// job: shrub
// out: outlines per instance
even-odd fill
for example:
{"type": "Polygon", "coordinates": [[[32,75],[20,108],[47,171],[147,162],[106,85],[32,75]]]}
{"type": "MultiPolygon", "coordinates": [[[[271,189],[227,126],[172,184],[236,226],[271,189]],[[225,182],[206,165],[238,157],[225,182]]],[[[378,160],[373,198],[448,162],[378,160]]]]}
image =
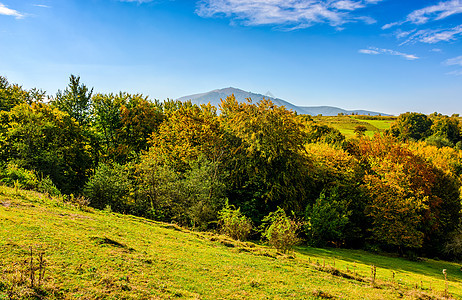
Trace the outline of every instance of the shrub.
{"type": "Polygon", "coordinates": [[[325,246],[330,242],[337,246],[345,238],[347,226],[349,223],[349,217],[352,213],[347,210],[348,202],[337,199],[336,194],[326,196],[323,192],[312,206],[307,206],[305,216],[307,223],[304,227],[311,244],[315,246],[325,246]]]}
{"type": "Polygon", "coordinates": [[[435,146],[439,148],[446,147],[454,147],[450,140],[445,137],[437,135],[432,135],[425,139],[425,142],[430,145],[435,146]]]}
{"type": "Polygon", "coordinates": [[[94,174],[88,181],[85,186],[84,191],[85,196],[90,200],[90,206],[99,209],[104,209],[108,204],[115,212],[125,212],[127,209],[127,197],[130,191],[131,183],[128,175],[128,171],[126,167],[118,164],[108,165],[110,164],[100,164],[94,174]]]}
{"type": "Polygon", "coordinates": [[[225,206],[219,213],[219,223],[221,227],[222,233],[227,235],[234,239],[243,241],[247,239],[252,229],[252,224],[249,218],[248,218],[240,212],[240,208],[236,209],[233,205],[230,206],[227,201],[225,206]]]}
{"type": "Polygon", "coordinates": [[[30,170],[19,167],[15,164],[9,162],[3,170],[0,170],[0,182],[8,186],[14,186],[25,189],[30,190],[34,190],[42,193],[46,193],[52,196],[56,196],[61,195],[61,193],[49,177],[38,176],[34,170],[30,170]]]}
{"type": "Polygon", "coordinates": [[[266,238],[271,246],[275,247],[276,249],[285,253],[292,248],[292,247],[300,242],[297,233],[301,226],[301,224],[294,220],[290,219],[282,208],[278,207],[278,211],[272,212],[263,219],[262,230],[262,237],[266,238]]]}

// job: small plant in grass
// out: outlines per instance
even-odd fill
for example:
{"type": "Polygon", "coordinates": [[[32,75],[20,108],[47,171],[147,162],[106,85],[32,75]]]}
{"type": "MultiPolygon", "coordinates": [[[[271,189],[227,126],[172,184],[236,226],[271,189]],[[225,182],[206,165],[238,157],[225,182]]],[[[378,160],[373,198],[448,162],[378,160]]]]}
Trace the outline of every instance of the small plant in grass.
{"type": "Polygon", "coordinates": [[[240,208],[236,208],[232,205],[230,205],[226,200],[225,206],[218,214],[219,223],[221,228],[222,233],[227,235],[234,239],[243,241],[246,240],[251,232],[253,226],[251,220],[240,212],[240,208]]]}
{"type": "Polygon", "coordinates": [[[282,208],[278,207],[278,211],[272,212],[263,219],[262,230],[262,237],[268,240],[269,244],[278,250],[285,253],[292,248],[292,247],[300,242],[300,240],[297,233],[301,226],[300,222],[290,219],[282,208]]]}
{"type": "MultiPolygon", "coordinates": [[[[14,264],[11,269],[7,269],[3,270],[3,276],[0,276],[0,292],[5,290],[8,299],[41,299],[48,294],[47,289],[43,287],[45,272],[46,262],[44,258],[44,252],[39,252],[36,258],[34,258],[34,253],[32,247],[30,247],[29,257],[19,263],[14,264]]],[[[2,298],[0,293],[0,300],[2,298]]]]}

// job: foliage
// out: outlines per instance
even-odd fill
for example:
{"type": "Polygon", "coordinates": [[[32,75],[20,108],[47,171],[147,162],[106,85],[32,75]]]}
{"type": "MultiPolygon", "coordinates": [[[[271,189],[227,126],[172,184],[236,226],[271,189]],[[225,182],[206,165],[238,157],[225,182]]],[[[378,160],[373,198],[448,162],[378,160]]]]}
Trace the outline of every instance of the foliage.
{"type": "Polygon", "coordinates": [[[449,141],[450,144],[454,145],[458,142],[462,140],[460,123],[458,119],[454,117],[440,116],[433,119],[433,124],[431,128],[433,135],[440,137],[445,140],[449,141]]]}
{"type": "Polygon", "coordinates": [[[132,187],[132,183],[130,179],[130,173],[129,166],[125,166],[115,163],[111,165],[102,163],[98,167],[93,175],[89,179],[85,186],[84,191],[85,196],[90,200],[90,206],[100,209],[103,209],[108,206],[114,211],[123,213],[129,211],[129,206],[130,202],[129,197],[132,187]]]}
{"type": "Polygon", "coordinates": [[[262,227],[262,237],[268,240],[269,244],[278,250],[284,252],[284,253],[291,249],[292,247],[300,242],[300,240],[298,237],[298,231],[302,225],[300,223],[294,220],[290,219],[282,208],[278,208],[275,212],[271,212],[271,213],[264,217],[262,227]]]}
{"type": "Polygon", "coordinates": [[[354,131],[356,135],[360,136],[365,135],[363,134],[367,131],[367,127],[366,127],[362,125],[359,125],[355,127],[354,131]]]}
{"type": "Polygon", "coordinates": [[[27,103],[29,98],[29,93],[16,84],[10,84],[6,78],[0,75],[0,111],[9,111],[15,106],[22,103],[27,103]]]}
{"type": "Polygon", "coordinates": [[[459,225],[456,231],[452,233],[449,239],[446,243],[444,247],[446,247],[444,249],[445,253],[449,255],[449,257],[455,257],[456,259],[461,260],[462,258],[462,225],[459,225]]]}
{"type": "MultiPolygon", "coordinates": [[[[160,103],[140,94],[95,94],[71,74],[69,86],[49,103],[44,103],[45,92],[37,89],[25,90],[0,76],[0,157],[2,180],[11,184],[57,193],[57,187],[64,192],[63,199],[83,199],[82,191],[88,196],[93,207],[175,223],[201,230],[213,229],[228,198],[231,210],[240,212],[258,226],[266,215],[281,208],[305,220],[305,232],[311,244],[365,248],[367,243],[373,248],[404,252],[411,251],[419,255],[446,255],[442,246],[449,243],[461,219],[462,147],[460,124],[457,116],[448,117],[436,113],[428,116],[416,113],[407,113],[397,117],[338,116],[332,117],[313,117],[294,113],[267,101],[238,103],[233,95],[221,101],[220,114],[214,106],[168,100],[160,103]],[[395,118],[395,123],[385,136],[380,136],[395,118]],[[355,128],[366,133],[354,136],[355,128]]],[[[267,215],[265,223],[270,227],[267,215]]]]}
{"type": "Polygon", "coordinates": [[[144,216],[154,217],[159,220],[170,221],[176,222],[182,225],[198,227],[200,229],[206,229],[211,221],[217,220],[217,214],[224,203],[224,191],[223,176],[217,168],[217,164],[209,161],[205,158],[201,157],[191,163],[190,169],[182,173],[178,173],[168,164],[164,161],[148,153],[142,157],[141,161],[137,166],[137,184],[138,192],[135,205],[142,216],[144,211],[150,212],[144,216]]]}
{"type": "Polygon", "coordinates": [[[391,135],[403,141],[408,139],[417,140],[423,139],[431,135],[431,131],[432,121],[429,117],[423,114],[414,112],[412,113],[408,112],[400,115],[397,120],[392,126],[389,131],[391,135]]]}
{"type": "MultiPolygon", "coordinates": [[[[460,218],[460,201],[458,188],[460,185],[424,159],[390,137],[377,137],[372,140],[362,139],[357,141],[357,154],[367,170],[362,187],[370,199],[364,213],[371,218],[372,225],[370,229],[373,239],[383,245],[395,247],[399,249],[403,247],[418,248],[430,246],[437,235],[443,237],[455,228],[449,224],[460,218]]],[[[437,252],[443,250],[441,245],[428,251],[437,252]]]]}
{"type": "Polygon", "coordinates": [[[452,147],[455,145],[449,141],[447,138],[439,135],[431,135],[425,139],[425,142],[429,145],[435,146],[439,148],[446,147],[452,147]]]}
{"type": "Polygon", "coordinates": [[[185,103],[174,102],[167,102],[165,112],[166,118],[160,126],[158,131],[153,132],[150,139],[150,155],[163,158],[178,171],[184,171],[190,168],[190,163],[203,156],[212,162],[220,163],[224,158],[225,152],[223,148],[225,147],[221,138],[223,133],[219,123],[215,108],[203,105],[201,106],[193,105],[189,102],[185,103]]]}
{"type": "Polygon", "coordinates": [[[250,234],[252,229],[252,224],[251,220],[240,212],[240,208],[236,208],[226,202],[225,206],[220,210],[218,218],[222,233],[227,235],[234,239],[242,241],[246,240],[250,234]]]}
{"type": "Polygon", "coordinates": [[[233,95],[221,102],[222,115],[221,119],[231,156],[227,162],[227,166],[230,171],[230,182],[233,193],[229,194],[230,202],[242,208],[244,213],[253,216],[253,220],[258,222],[264,215],[280,206],[284,208],[300,211],[306,204],[307,200],[305,192],[310,180],[308,174],[308,163],[303,155],[303,148],[305,137],[301,124],[296,115],[282,107],[275,106],[270,100],[264,100],[256,104],[249,103],[238,103],[233,95]]]}
{"type": "Polygon", "coordinates": [[[189,224],[196,228],[203,230],[207,229],[211,223],[217,220],[219,210],[223,207],[225,200],[225,186],[224,182],[225,174],[219,168],[218,163],[209,161],[205,157],[201,156],[197,160],[192,162],[189,170],[185,172],[184,177],[181,183],[181,187],[189,204],[188,210],[189,224]]]}
{"type": "Polygon", "coordinates": [[[338,194],[334,192],[332,195],[327,195],[323,192],[312,206],[307,206],[305,217],[307,223],[304,227],[310,243],[316,246],[326,246],[330,244],[332,245],[339,246],[343,244],[346,237],[347,227],[350,221],[351,211],[348,210],[348,204],[345,200],[339,199],[338,194]]]}
{"type": "Polygon", "coordinates": [[[121,127],[117,131],[117,136],[118,146],[116,150],[117,155],[122,158],[118,159],[123,161],[131,158],[129,157],[139,155],[141,151],[147,150],[149,146],[148,141],[152,133],[156,131],[163,120],[163,116],[159,102],[153,102],[149,101],[148,97],[138,94],[133,95],[129,94],[121,94],[126,99],[124,104],[120,107],[120,117],[121,127]]]}
{"type": "Polygon", "coordinates": [[[10,112],[0,112],[0,158],[4,161],[12,162],[23,168],[36,171],[45,176],[49,176],[59,189],[65,193],[78,192],[85,182],[93,163],[90,142],[81,126],[66,113],[59,111],[44,103],[32,103],[31,105],[23,104],[15,106],[10,112]]]}
{"type": "Polygon", "coordinates": [[[52,99],[51,104],[55,107],[62,111],[67,113],[79,123],[79,124],[84,125],[89,122],[90,115],[91,97],[93,89],[89,90],[83,83],[80,83],[80,76],[71,75],[69,79],[69,84],[63,92],[59,90],[54,99],[52,99]]]}
{"type": "Polygon", "coordinates": [[[12,163],[8,163],[4,169],[0,169],[0,182],[9,186],[13,187],[13,186],[29,190],[34,190],[39,192],[46,193],[52,196],[57,196],[61,195],[61,194],[57,187],[53,183],[49,177],[45,177],[37,175],[35,171],[21,168],[16,165],[12,163]]]}

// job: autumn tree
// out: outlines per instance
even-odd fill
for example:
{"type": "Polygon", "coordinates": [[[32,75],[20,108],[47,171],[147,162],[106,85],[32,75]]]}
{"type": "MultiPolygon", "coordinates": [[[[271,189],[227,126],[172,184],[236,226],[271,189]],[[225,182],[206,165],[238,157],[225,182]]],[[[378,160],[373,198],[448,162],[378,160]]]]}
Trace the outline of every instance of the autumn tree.
{"type": "Polygon", "coordinates": [[[32,103],[31,105],[23,104],[15,106],[10,112],[0,112],[0,156],[2,160],[12,162],[26,169],[35,170],[44,175],[49,175],[58,188],[65,193],[72,193],[80,190],[86,180],[93,163],[90,146],[82,127],[72,118],[68,114],[43,103],[32,103]]]}
{"type": "MultiPolygon", "coordinates": [[[[369,196],[369,202],[365,210],[366,215],[370,216],[372,223],[371,232],[375,241],[383,245],[393,246],[401,249],[406,248],[430,248],[432,237],[446,235],[455,228],[447,225],[460,217],[460,206],[458,185],[452,180],[437,169],[429,162],[392,138],[376,136],[373,140],[364,139],[358,140],[359,157],[366,168],[363,187],[369,196]]],[[[442,245],[438,249],[433,247],[433,253],[441,251],[442,245]]]]}
{"type": "Polygon", "coordinates": [[[9,111],[15,106],[22,103],[27,103],[30,97],[29,93],[17,84],[10,84],[6,78],[0,75],[0,111],[9,111]]]}
{"type": "Polygon", "coordinates": [[[325,143],[314,143],[305,145],[308,158],[313,163],[312,174],[314,181],[310,198],[313,199],[306,208],[305,213],[306,224],[304,228],[308,238],[308,242],[317,246],[333,245],[337,246],[344,245],[350,247],[360,247],[364,245],[364,241],[367,236],[366,230],[368,223],[364,215],[366,201],[360,187],[364,173],[361,166],[357,159],[341,148],[335,148],[325,143]]]}
{"type": "Polygon", "coordinates": [[[120,106],[120,123],[121,127],[116,131],[118,144],[116,151],[120,161],[132,158],[139,155],[142,150],[146,150],[150,147],[148,141],[153,132],[157,131],[158,127],[162,122],[164,117],[162,111],[160,103],[151,101],[147,97],[140,94],[123,94],[118,96],[124,98],[123,102],[126,102],[120,106]]]}
{"type": "Polygon", "coordinates": [[[153,132],[149,140],[151,146],[149,150],[150,154],[159,157],[164,157],[175,170],[182,172],[189,168],[191,162],[196,160],[202,156],[213,162],[221,162],[227,153],[222,139],[223,131],[220,126],[219,120],[217,115],[216,108],[209,105],[196,106],[190,103],[170,102],[166,102],[164,106],[165,119],[156,132],[153,132]]]}
{"type": "Polygon", "coordinates": [[[268,100],[263,100],[255,104],[250,101],[245,103],[238,103],[234,96],[231,96],[221,102],[221,109],[222,113],[220,117],[229,149],[232,155],[227,163],[230,173],[230,190],[229,195],[231,203],[240,207],[245,214],[252,215],[255,221],[260,221],[264,214],[275,210],[279,206],[286,209],[302,211],[306,204],[306,196],[305,192],[309,187],[308,167],[304,156],[304,143],[305,137],[301,124],[294,113],[282,107],[278,107],[268,100]]]}

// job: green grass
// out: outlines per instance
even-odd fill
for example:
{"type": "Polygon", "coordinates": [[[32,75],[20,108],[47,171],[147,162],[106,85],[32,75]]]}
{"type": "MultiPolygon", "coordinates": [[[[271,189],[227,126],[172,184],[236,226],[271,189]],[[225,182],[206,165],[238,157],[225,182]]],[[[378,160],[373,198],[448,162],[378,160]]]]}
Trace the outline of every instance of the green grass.
{"type": "Polygon", "coordinates": [[[357,126],[361,125],[367,128],[365,135],[372,137],[376,133],[380,133],[385,130],[390,128],[394,121],[395,120],[378,120],[358,119],[353,116],[318,116],[313,118],[317,123],[330,126],[337,129],[348,138],[355,136],[354,130],[357,126]]]}
{"type": "Polygon", "coordinates": [[[420,262],[412,262],[403,259],[376,255],[361,251],[299,247],[290,255],[279,254],[267,247],[251,243],[241,243],[219,235],[191,231],[172,225],[124,215],[76,207],[34,192],[28,192],[0,186],[0,299],[8,299],[8,292],[14,296],[26,298],[39,292],[45,298],[84,299],[320,299],[329,297],[343,299],[413,299],[426,294],[437,297],[442,297],[445,284],[442,269],[447,269],[450,295],[462,300],[462,273],[458,264],[441,261],[427,260],[420,262]],[[44,281],[41,288],[28,289],[28,263],[31,246],[34,258],[43,250],[46,263],[44,281]],[[370,279],[371,265],[377,266],[377,282],[373,285],[370,279]],[[392,270],[397,274],[392,282],[392,270]]]}

